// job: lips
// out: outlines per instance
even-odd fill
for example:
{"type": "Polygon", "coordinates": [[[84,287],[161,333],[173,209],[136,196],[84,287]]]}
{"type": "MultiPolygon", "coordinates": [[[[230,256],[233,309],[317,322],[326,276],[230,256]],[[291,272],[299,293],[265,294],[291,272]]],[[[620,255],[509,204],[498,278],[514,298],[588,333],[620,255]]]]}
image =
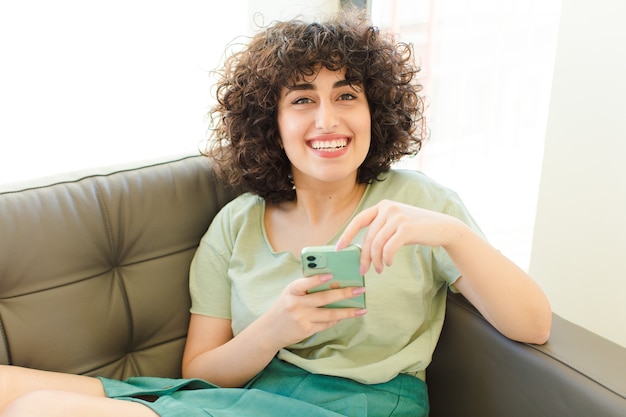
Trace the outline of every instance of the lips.
{"type": "Polygon", "coordinates": [[[342,138],[326,140],[313,140],[309,141],[309,146],[318,151],[327,152],[332,152],[340,150],[346,147],[349,142],[348,138],[342,138]]]}

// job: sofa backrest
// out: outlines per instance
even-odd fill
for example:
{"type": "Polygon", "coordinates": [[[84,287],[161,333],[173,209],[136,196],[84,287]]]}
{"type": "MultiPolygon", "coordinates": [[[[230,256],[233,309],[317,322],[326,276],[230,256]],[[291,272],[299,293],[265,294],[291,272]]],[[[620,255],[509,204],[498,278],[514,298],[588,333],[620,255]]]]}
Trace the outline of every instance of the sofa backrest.
{"type": "Polygon", "coordinates": [[[195,155],[172,162],[90,176],[77,180],[0,193],[0,363],[57,371],[122,378],[134,375],[178,376],[189,316],[188,271],[190,262],[200,239],[215,214],[235,193],[216,182],[207,158],[195,155]]]}

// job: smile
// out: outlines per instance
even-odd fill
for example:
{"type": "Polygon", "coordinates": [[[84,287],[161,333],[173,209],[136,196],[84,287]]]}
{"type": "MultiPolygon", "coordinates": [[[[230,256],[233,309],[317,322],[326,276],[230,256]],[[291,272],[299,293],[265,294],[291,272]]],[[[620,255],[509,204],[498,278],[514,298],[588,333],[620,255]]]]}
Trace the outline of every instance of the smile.
{"type": "Polygon", "coordinates": [[[348,144],[348,138],[341,138],[343,139],[327,140],[323,141],[319,140],[315,140],[310,142],[310,146],[314,149],[320,151],[331,152],[345,148],[348,144]]]}

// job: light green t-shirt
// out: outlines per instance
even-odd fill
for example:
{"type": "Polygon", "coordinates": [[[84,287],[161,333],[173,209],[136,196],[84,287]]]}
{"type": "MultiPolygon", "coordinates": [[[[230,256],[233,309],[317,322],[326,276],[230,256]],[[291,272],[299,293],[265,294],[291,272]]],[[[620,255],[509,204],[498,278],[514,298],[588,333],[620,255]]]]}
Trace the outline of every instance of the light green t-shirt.
{"type": "MultiPolygon", "coordinates": [[[[422,378],[436,345],[444,319],[446,290],[460,275],[443,248],[413,245],[403,247],[395,256],[392,265],[379,274],[371,267],[365,277],[367,313],[364,317],[345,320],[333,327],[281,350],[277,357],[312,372],[340,376],[368,384],[386,382],[400,373],[410,373],[422,378]]],[[[264,228],[264,199],[252,194],[243,194],[231,202],[218,213],[201,242],[192,263],[190,274],[191,313],[231,319],[234,336],[269,309],[286,285],[302,276],[301,260],[289,252],[275,252],[269,243],[264,228]]],[[[458,218],[480,233],[479,229],[455,192],[438,184],[420,172],[405,170],[391,170],[382,181],[376,181],[368,186],[354,214],[385,199],[392,200],[451,215],[458,218]]],[[[346,225],[327,243],[334,244],[346,225]]],[[[306,230],[299,229],[290,232],[306,234],[306,230]]],[[[360,243],[364,230],[354,243],[360,243]]]]}

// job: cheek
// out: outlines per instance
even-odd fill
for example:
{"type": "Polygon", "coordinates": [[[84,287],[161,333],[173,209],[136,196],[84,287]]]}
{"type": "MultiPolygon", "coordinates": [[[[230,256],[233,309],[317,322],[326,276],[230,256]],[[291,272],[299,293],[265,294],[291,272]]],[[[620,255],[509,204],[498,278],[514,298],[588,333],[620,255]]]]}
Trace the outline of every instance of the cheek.
{"type": "Polygon", "coordinates": [[[277,118],[277,122],[279,133],[284,145],[299,132],[299,124],[296,118],[288,115],[279,113],[277,118]]]}
{"type": "Polygon", "coordinates": [[[301,147],[304,142],[300,139],[303,137],[300,129],[297,123],[295,123],[293,118],[288,117],[278,118],[278,126],[280,138],[283,148],[289,160],[291,160],[301,153],[302,153],[301,147]]]}
{"type": "Polygon", "coordinates": [[[358,132],[359,136],[366,139],[369,149],[369,145],[371,142],[371,119],[369,109],[364,110],[361,118],[361,123],[358,124],[359,128],[358,132]]]}
{"type": "Polygon", "coordinates": [[[359,112],[357,117],[360,123],[358,124],[361,126],[362,130],[367,130],[368,132],[371,128],[371,113],[369,107],[370,106],[364,105],[361,109],[361,111],[359,112]]]}

